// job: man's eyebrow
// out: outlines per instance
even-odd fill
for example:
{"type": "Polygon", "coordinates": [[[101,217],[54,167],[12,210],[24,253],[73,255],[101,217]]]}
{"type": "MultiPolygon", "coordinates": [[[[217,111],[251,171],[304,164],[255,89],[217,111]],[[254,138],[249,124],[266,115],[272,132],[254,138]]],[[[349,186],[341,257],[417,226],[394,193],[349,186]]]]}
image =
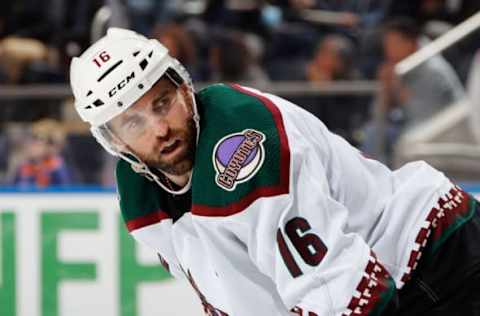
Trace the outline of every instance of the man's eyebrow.
{"type": "Polygon", "coordinates": [[[122,118],[120,122],[120,126],[123,126],[132,121],[138,119],[138,114],[129,114],[131,115],[126,115],[123,117],[122,118]]]}

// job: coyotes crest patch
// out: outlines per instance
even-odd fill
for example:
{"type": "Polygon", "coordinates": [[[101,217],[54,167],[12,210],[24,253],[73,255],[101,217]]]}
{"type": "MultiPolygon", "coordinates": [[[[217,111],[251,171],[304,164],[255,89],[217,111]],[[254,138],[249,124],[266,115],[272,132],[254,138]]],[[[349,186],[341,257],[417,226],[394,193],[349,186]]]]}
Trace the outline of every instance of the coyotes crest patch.
{"type": "Polygon", "coordinates": [[[235,190],[237,184],[247,181],[255,175],[261,167],[264,161],[265,155],[265,151],[263,144],[266,138],[264,134],[258,131],[251,129],[247,129],[239,133],[229,134],[218,141],[214,148],[212,160],[216,172],[215,181],[218,186],[225,190],[230,191],[235,190]]]}

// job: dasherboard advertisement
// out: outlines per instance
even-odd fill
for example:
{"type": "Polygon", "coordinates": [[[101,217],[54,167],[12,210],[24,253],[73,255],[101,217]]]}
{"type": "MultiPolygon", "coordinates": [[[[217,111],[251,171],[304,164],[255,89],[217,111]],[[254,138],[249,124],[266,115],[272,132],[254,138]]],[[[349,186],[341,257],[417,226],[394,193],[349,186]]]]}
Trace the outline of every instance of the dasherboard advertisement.
{"type": "Polygon", "coordinates": [[[155,315],[182,316],[203,316],[201,305],[193,291],[187,283],[173,280],[161,266],[155,253],[135,242],[128,234],[121,219],[115,193],[1,193],[0,198],[0,316],[83,316],[87,315],[118,316],[151,316],[155,315]]]}

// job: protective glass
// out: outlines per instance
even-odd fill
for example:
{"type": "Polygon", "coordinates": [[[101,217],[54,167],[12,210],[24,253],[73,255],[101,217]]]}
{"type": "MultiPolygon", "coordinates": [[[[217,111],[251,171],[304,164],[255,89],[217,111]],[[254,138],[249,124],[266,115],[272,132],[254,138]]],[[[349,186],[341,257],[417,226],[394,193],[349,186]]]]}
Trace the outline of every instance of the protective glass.
{"type": "Polygon", "coordinates": [[[128,145],[141,137],[150,129],[155,127],[155,124],[159,124],[166,123],[163,121],[172,108],[178,102],[180,93],[176,87],[173,84],[171,88],[161,91],[157,94],[149,104],[143,104],[139,106],[133,106],[111,120],[107,125],[110,130],[122,141],[128,145]]]}

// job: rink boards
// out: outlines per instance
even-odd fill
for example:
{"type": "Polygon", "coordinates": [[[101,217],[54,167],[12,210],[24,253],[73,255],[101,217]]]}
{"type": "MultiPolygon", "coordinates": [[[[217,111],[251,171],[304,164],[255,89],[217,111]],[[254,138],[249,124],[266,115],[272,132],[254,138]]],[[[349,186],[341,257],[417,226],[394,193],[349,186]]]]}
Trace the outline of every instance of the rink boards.
{"type": "Polygon", "coordinates": [[[42,193],[17,193],[7,192],[0,195],[0,316],[49,316],[66,315],[71,316],[100,315],[104,316],[203,315],[200,303],[187,283],[175,281],[161,267],[155,254],[134,242],[125,229],[119,212],[116,194],[112,192],[42,193]]]}
{"type": "MultiPolygon", "coordinates": [[[[199,316],[203,314],[200,302],[187,283],[175,281],[161,267],[155,254],[134,242],[125,229],[119,212],[117,197],[114,191],[88,191],[66,192],[53,191],[45,192],[23,192],[4,190],[0,196],[0,316],[80,316],[91,315],[114,316],[156,316],[160,315],[199,316]]],[[[466,189],[478,196],[480,186],[466,185],[466,189]]]]}

